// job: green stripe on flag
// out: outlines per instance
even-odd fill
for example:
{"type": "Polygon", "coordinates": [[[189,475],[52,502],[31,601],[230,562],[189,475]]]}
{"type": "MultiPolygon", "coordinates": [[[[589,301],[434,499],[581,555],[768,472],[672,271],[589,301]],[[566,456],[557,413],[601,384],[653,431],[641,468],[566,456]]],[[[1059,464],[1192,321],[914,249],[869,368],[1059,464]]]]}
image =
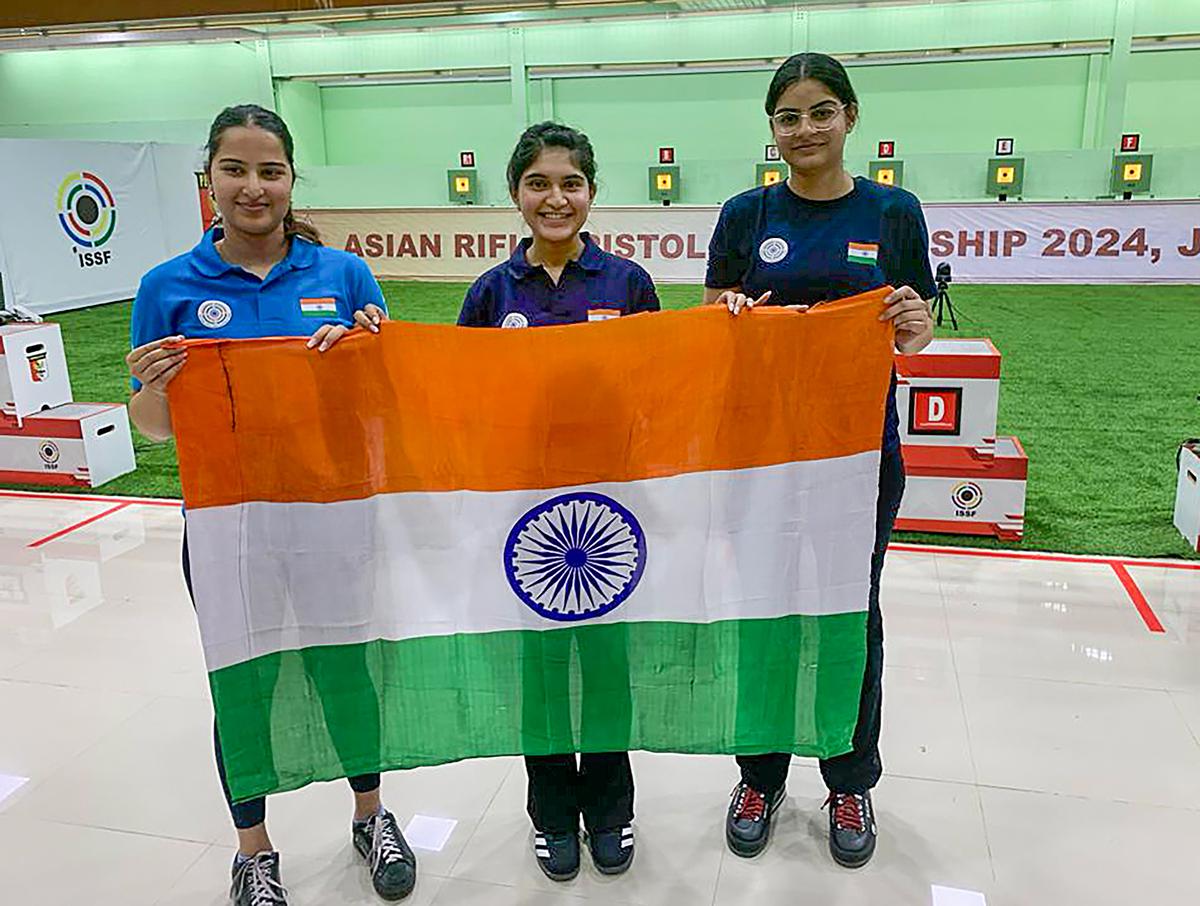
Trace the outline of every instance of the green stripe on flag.
{"type": "Polygon", "coordinates": [[[865,666],[865,612],[816,617],[802,616],[711,623],[635,622],[544,630],[451,635],[313,648],[268,655],[212,673],[210,678],[226,769],[237,801],[347,776],[498,755],[638,749],[682,753],[749,753],[782,752],[827,758],[850,750],[865,666]]]}

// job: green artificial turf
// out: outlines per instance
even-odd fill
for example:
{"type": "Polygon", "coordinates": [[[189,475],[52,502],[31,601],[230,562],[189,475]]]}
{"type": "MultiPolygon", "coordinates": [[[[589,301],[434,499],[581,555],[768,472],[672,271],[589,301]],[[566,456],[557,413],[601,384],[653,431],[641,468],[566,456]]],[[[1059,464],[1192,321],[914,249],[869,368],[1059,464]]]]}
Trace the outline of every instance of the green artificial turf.
{"type": "MultiPolygon", "coordinates": [[[[1030,458],[1025,540],[1019,545],[1025,549],[1141,556],[1187,556],[1187,546],[1172,526],[1176,447],[1184,438],[1200,436],[1200,377],[1196,341],[1200,334],[1200,289],[1186,286],[962,286],[952,287],[962,336],[990,336],[1003,355],[999,433],[1018,435],[1030,458]]],[[[56,316],[63,328],[75,397],[86,402],[127,400],[128,384],[123,357],[128,348],[129,304],[115,304],[56,316]]],[[[384,290],[394,317],[423,322],[452,322],[459,308],[466,284],[387,281],[384,290]]],[[[96,490],[99,494],[179,496],[173,445],[153,444],[135,435],[139,469],[96,490]]],[[[664,307],[683,308],[699,300],[699,286],[660,286],[664,307]]],[[[905,539],[1000,547],[1017,546],[964,536],[900,536],[905,539]]]]}

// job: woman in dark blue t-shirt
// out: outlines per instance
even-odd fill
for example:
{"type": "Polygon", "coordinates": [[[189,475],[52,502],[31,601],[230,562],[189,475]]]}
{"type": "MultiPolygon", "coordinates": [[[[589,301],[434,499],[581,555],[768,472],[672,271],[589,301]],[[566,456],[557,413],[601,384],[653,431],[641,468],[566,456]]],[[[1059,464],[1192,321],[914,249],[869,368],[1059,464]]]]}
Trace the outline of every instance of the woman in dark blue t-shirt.
{"type": "MultiPolygon", "coordinates": [[[[634,857],[634,780],[626,747],[633,718],[627,682],[621,695],[615,693],[629,673],[627,635],[616,626],[604,644],[580,645],[573,655],[573,633],[561,630],[530,634],[525,644],[526,674],[522,705],[524,731],[530,746],[555,748],[573,735],[568,665],[577,655],[584,678],[608,676],[613,692],[608,697],[584,696],[580,702],[579,757],[570,752],[527,756],[528,794],[527,809],[535,828],[534,851],[539,866],[550,879],[564,881],[574,878],[580,869],[579,825],[582,818],[593,863],[603,874],[614,875],[627,871],[634,857]],[[602,735],[595,728],[618,727],[624,722],[624,734],[602,735]],[[607,719],[593,719],[593,712],[608,712],[607,719]]],[[[603,251],[583,229],[596,193],[596,160],[588,136],[564,125],[547,122],[529,127],[518,140],[507,169],[510,194],[532,234],[521,242],[510,258],[481,275],[468,290],[458,320],[460,326],[519,328],[591,322],[660,309],[652,278],[639,264],[603,251]]]]}
{"type": "MultiPolygon", "coordinates": [[[[927,301],[936,293],[928,258],[928,234],[919,201],[909,192],[848,174],[842,160],[846,136],[855,126],[859,111],[857,98],[842,64],[824,54],[806,53],[791,57],[775,72],[765,104],[777,146],[791,173],[786,182],[747,191],[729,200],[723,207],[709,247],[705,302],[725,304],[733,314],[757,304],[788,305],[799,310],[887,285],[898,287],[886,300],[880,318],[893,321],[898,351],[916,353],[931,341],[933,328],[927,301]]],[[[883,644],[879,583],[885,553],[904,488],[893,375],[885,418],[867,630],[867,660],[852,751],[820,763],[828,790],[830,849],[835,860],[846,867],[860,867],[870,859],[875,849],[875,820],[870,794],[883,772],[878,747],[881,715],[883,644]]],[[[783,802],[790,754],[740,756],[741,780],[733,794],[726,821],[726,842],[735,854],[748,857],[761,852],[768,840],[772,816],[783,802]]]]}

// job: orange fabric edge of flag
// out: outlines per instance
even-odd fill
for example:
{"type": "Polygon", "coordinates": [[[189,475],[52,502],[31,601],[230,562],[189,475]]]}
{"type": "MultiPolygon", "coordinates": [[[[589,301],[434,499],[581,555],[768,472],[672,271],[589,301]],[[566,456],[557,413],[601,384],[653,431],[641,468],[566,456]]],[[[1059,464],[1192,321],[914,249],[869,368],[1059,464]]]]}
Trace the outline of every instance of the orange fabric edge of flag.
{"type": "Polygon", "coordinates": [[[879,449],[893,345],[891,323],[877,321],[888,287],[798,313],[768,306],[734,317],[713,306],[530,330],[469,329],[388,321],[379,335],[353,334],[322,355],[304,347],[304,338],[190,342],[189,364],[171,384],[170,397],[186,505],[192,509],[254,500],[330,502],[405,491],[512,490],[634,480],[837,457],[879,449]]]}

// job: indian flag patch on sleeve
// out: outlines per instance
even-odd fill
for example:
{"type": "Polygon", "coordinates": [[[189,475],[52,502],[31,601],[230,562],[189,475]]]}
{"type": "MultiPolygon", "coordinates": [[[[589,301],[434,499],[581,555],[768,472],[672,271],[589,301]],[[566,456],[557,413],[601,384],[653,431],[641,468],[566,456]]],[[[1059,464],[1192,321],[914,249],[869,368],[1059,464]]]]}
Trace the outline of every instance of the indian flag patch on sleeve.
{"type": "Polygon", "coordinates": [[[850,242],[847,249],[847,262],[868,265],[877,265],[879,248],[878,244],[850,242]]]}
{"type": "Polygon", "coordinates": [[[302,317],[323,318],[336,317],[337,313],[336,299],[328,297],[320,298],[300,298],[300,306],[302,317]]]}

